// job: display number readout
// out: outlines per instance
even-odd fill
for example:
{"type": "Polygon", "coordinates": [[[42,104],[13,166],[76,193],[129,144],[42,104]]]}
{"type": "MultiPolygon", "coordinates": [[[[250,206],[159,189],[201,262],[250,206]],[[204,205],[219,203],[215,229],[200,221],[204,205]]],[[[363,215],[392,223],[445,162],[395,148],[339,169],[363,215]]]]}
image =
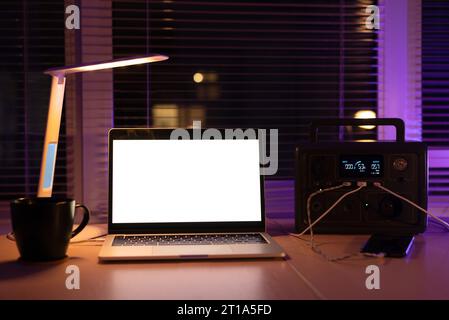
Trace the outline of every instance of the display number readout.
{"type": "Polygon", "coordinates": [[[383,175],[383,157],[379,155],[342,155],[340,158],[340,166],[339,170],[341,178],[358,178],[375,177],[379,177],[383,175]]]}

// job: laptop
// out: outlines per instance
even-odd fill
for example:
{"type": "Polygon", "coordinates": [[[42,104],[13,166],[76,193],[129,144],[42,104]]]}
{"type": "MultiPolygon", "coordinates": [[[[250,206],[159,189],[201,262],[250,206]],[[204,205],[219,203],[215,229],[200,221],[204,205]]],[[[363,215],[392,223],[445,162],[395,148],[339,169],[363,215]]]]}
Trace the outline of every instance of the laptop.
{"type": "MultiPolygon", "coordinates": [[[[263,177],[260,173],[259,142],[258,138],[218,140],[180,139],[176,140],[170,139],[173,129],[111,129],[109,133],[109,190],[108,233],[99,255],[99,261],[126,260],[203,259],[286,257],[284,251],[265,231],[264,198],[264,188],[263,177]]],[[[194,128],[186,131],[192,136],[194,128]]]]}

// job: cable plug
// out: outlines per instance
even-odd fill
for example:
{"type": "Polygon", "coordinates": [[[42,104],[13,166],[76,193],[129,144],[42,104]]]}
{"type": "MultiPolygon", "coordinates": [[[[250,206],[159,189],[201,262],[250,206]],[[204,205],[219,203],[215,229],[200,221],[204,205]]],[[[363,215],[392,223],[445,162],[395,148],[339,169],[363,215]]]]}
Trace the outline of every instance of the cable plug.
{"type": "Polygon", "coordinates": [[[367,187],[367,182],[365,181],[357,181],[357,186],[360,187],[367,187]]]}

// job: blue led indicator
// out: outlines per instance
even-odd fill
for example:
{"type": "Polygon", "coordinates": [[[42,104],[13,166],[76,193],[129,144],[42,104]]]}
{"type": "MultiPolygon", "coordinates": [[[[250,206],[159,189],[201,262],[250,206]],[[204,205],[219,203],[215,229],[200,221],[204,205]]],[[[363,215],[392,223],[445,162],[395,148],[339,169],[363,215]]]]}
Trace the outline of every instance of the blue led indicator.
{"type": "Polygon", "coordinates": [[[54,171],[56,152],[57,147],[57,143],[49,143],[47,147],[46,159],[45,168],[43,187],[44,188],[49,188],[52,186],[54,171]]]}

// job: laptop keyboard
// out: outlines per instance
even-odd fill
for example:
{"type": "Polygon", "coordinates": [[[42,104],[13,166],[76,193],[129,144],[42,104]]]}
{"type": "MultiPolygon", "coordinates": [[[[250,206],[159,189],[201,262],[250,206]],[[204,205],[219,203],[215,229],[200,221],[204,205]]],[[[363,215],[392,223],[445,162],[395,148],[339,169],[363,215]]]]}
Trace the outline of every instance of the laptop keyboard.
{"type": "Polygon", "coordinates": [[[212,245],[235,244],[262,244],[267,242],[259,233],[248,233],[242,234],[238,234],[205,234],[183,235],[138,235],[115,236],[113,241],[112,246],[150,246],[183,245],[212,245]]]}

